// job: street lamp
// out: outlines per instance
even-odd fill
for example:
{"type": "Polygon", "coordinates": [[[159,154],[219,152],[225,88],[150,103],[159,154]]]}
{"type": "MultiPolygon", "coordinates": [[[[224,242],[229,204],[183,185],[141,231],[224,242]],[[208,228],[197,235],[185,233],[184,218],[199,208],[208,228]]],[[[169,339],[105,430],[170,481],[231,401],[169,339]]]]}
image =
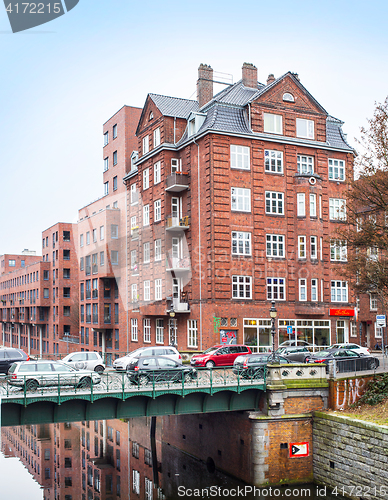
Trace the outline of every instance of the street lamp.
{"type": "Polygon", "coordinates": [[[269,312],[271,319],[271,325],[272,345],[272,349],[271,362],[274,363],[276,362],[275,349],[275,320],[277,316],[277,310],[275,306],[275,301],[271,301],[271,307],[269,311],[269,312]]]}

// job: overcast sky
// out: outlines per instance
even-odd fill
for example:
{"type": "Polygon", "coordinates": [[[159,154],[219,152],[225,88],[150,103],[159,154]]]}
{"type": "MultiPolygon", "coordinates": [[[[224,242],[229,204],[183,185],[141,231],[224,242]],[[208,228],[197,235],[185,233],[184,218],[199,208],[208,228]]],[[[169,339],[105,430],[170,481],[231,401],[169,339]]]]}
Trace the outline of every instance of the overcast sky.
{"type": "Polygon", "coordinates": [[[261,0],[238,2],[212,0],[183,1],[80,0],[79,4],[65,15],[51,22],[24,32],[13,34],[2,2],[0,6],[0,135],[1,139],[0,253],[19,253],[26,248],[41,252],[41,232],[57,222],[76,222],[78,209],[102,195],[102,124],[124,105],[142,106],[148,92],[195,99],[197,70],[200,63],[210,64],[216,72],[231,73],[235,82],[240,79],[243,61],[257,65],[259,81],[265,82],[269,73],[279,76],[290,70],[299,74],[301,82],[329,113],[345,121],[344,129],[352,145],[359,129],[373,113],[375,101],[383,101],[388,93],[387,26],[388,2],[382,0],[362,1],[327,0],[323,2],[298,0],[269,2],[261,0]]]}

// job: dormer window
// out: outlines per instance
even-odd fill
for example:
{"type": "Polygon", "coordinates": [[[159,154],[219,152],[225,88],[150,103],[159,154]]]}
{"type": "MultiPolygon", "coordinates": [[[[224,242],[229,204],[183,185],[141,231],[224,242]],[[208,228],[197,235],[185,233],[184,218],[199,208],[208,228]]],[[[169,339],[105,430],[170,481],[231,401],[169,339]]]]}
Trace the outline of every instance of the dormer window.
{"type": "Polygon", "coordinates": [[[290,93],[287,92],[283,94],[283,101],[288,102],[295,102],[294,96],[290,93]]]}
{"type": "Polygon", "coordinates": [[[188,119],[188,135],[189,137],[197,133],[201,127],[205,120],[206,116],[205,114],[199,113],[191,113],[188,119]]]}
{"type": "Polygon", "coordinates": [[[153,118],[153,114],[152,110],[149,114],[149,120],[150,122],[153,118]]]}

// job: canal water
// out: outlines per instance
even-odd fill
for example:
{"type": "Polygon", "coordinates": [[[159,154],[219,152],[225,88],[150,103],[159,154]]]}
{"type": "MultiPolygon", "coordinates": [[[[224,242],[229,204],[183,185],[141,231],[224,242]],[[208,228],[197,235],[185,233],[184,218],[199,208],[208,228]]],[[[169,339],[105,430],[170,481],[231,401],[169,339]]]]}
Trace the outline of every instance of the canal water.
{"type": "Polygon", "coordinates": [[[156,419],[155,439],[151,440],[151,418],[143,418],[124,420],[111,420],[70,423],[33,425],[16,427],[2,427],[1,434],[0,474],[0,499],[25,500],[125,500],[129,499],[160,500],[172,500],[202,498],[238,498],[250,500],[258,498],[274,499],[283,498],[293,500],[306,499],[319,500],[324,499],[343,499],[340,495],[330,495],[329,491],[315,485],[285,486],[281,489],[273,488],[254,488],[217,470],[212,457],[195,458],[170,445],[166,436],[161,433],[161,418],[156,419]]]}

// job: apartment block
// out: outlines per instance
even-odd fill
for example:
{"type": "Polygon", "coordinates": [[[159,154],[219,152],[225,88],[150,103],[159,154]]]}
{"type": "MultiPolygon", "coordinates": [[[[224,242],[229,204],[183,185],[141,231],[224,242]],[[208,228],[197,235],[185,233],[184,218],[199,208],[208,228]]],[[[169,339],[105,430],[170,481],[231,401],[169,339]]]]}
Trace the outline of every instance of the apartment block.
{"type": "Polygon", "coordinates": [[[256,66],[244,62],[241,80],[213,96],[213,69],[206,65],[199,66],[196,101],[151,94],[147,96],[137,130],[139,158],[125,178],[128,191],[128,260],[131,277],[128,281],[128,295],[133,305],[130,316],[132,345],[147,343],[175,343],[181,351],[201,350],[216,343],[233,341],[250,345],[253,350],[266,350],[272,345],[269,309],[273,300],[276,305],[276,344],[295,337],[320,346],[347,340],[354,325],[354,302],[347,283],[341,277],[340,270],[347,252],[333,236],[338,225],[345,223],[346,207],[345,201],[346,181],[353,176],[353,152],[342,130],[342,122],[328,113],[301,83],[298,75],[289,72],[278,78],[270,74],[265,84],[258,83],[256,66]]]}

